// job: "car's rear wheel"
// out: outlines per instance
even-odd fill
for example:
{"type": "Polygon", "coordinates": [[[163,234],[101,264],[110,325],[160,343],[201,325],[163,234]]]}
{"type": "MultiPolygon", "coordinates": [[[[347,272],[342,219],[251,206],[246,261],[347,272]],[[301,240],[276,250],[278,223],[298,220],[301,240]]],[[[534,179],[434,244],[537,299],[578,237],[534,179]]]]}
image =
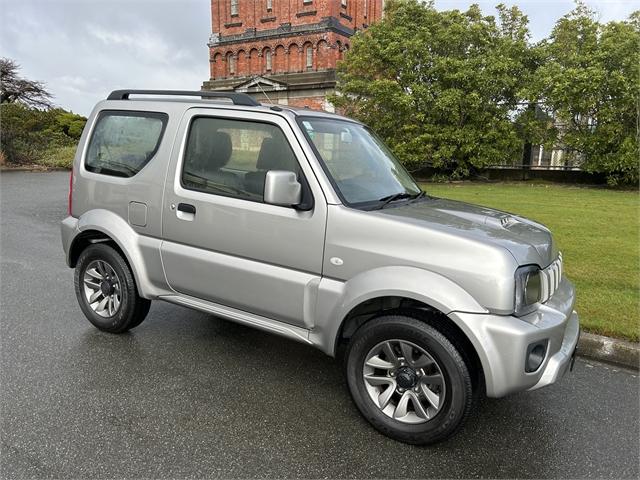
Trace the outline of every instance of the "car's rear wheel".
{"type": "Polygon", "coordinates": [[[427,444],[444,440],[456,432],[468,416],[473,401],[471,376],[461,354],[443,334],[431,326],[417,319],[402,315],[385,315],[369,321],[355,332],[346,352],[346,377],[353,398],[362,415],[377,429],[389,437],[411,444],[427,444]]]}
{"type": "Polygon", "coordinates": [[[139,296],[132,272],[123,257],[112,246],[102,243],[89,245],[81,254],[76,266],[74,280],[76,295],[81,308],[88,320],[99,329],[112,333],[121,333],[137,326],[145,319],[150,307],[150,301],[139,296]]]}

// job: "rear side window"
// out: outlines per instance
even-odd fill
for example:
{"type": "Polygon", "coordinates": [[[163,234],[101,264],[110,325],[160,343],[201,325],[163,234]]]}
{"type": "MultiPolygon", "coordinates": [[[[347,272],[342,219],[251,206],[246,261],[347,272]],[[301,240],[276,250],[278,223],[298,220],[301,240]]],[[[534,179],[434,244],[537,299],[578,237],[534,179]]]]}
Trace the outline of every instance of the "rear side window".
{"type": "Polygon", "coordinates": [[[122,177],[130,177],[138,173],[151,159],[155,154],[159,146],[167,121],[167,115],[163,113],[111,111],[105,111],[100,114],[93,132],[85,161],[85,168],[91,172],[122,177]]]}

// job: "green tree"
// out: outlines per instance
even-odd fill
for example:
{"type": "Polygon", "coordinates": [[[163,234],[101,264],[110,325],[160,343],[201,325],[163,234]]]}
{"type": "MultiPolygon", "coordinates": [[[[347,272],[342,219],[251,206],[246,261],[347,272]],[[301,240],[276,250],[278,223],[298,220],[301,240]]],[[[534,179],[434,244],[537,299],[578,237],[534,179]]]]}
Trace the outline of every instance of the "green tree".
{"type": "Polygon", "coordinates": [[[638,123],[640,99],[640,12],[634,13],[628,21],[599,23],[594,13],[579,0],[575,9],[557,22],[549,39],[540,44],[543,61],[536,74],[534,93],[558,125],[556,136],[568,149],[583,158],[585,170],[608,173],[610,182],[638,182],[638,123]]]}
{"type": "Polygon", "coordinates": [[[0,158],[11,163],[43,163],[55,166],[68,166],[73,155],[73,149],[80,137],[86,121],[85,117],[54,107],[50,101],[52,97],[46,90],[42,82],[27,80],[19,75],[19,65],[10,59],[0,57],[0,118],[1,122],[0,143],[0,158]]]}
{"type": "Polygon", "coordinates": [[[53,129],[55,131],[60,131],[73,140],[79,140],[85,125],[87,119],[83,116],[62,110],[58,110],[55,119],[55,125],[53,129]]]}
{"type": "Polygon", "coordinates": [[[339,66],[337,93],[331,100],[337,107],[365,122],[383,136],[403,162],[413,169],[428,163],[454,177],[467,176],[476,169],[520,158],[522,149],[522,133],[532,129],[513,120],[528,123],[535,121],[530,115],[516,115],[522,109],[524,87],[530,82],[538,62],[536,50],[530,48],[527,17],[516,7],[497,6],[498,18],[482,15],[478,5],[471,6],[468,11],[437,11],[432,2],[425,3],[414,0],[390,0],[387,5],[385,18],[365,31],[354,36],[350,52],[339,66]]]}
{"type": "Polygon", "coordinates": [[[20,66],[13,60],[6,58],[0,58],[0,103],[22,103],[30,107],[47,109],[52,107],[51,100],[52,96],[46,89],[44,83],[23,78],[18,73],[20,66]]]}

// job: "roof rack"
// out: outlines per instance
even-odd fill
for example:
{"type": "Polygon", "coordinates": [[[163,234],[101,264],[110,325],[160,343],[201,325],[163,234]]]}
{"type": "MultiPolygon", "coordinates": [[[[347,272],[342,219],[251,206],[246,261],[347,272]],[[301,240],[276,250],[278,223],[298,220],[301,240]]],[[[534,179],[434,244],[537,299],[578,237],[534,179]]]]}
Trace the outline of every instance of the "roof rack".
{"type": "Polygon", "coordinates": [[[222,98],[231,100],[234,105],[245,106],[258,106],[262,105],[253,98],[245,93],[204,91],[191,91],[169,90],[114,90],[107,98],[107,100],[128,100],[130,95],[142,95],[165,96],[188,96],[206,98],[222,98]]]}

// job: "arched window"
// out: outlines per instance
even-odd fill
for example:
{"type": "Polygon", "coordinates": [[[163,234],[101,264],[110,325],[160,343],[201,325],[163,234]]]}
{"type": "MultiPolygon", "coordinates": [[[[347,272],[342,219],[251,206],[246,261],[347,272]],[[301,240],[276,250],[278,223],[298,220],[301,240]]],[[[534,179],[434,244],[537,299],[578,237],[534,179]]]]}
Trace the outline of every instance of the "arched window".
{"type": "Polygon", "coordinates": [[[233,75],[234,74],[236,73],[236,59],[234,55],[233,54],[229,54],[227,58],[228,64],[229,73],[233,75]]]}
{"type": "Polygon", "coordinates": [[[308,69],[312,69],[313,67],[313,47],[309,45],[309,46],[306,47],[306,68],[308,69]]]}
{"type": "Polygon", "coordinates": [[[265,53],[265,67],[266,71],[271,71],[272,69],[272,55],[271,50],[266,50],[265,53]]]}

